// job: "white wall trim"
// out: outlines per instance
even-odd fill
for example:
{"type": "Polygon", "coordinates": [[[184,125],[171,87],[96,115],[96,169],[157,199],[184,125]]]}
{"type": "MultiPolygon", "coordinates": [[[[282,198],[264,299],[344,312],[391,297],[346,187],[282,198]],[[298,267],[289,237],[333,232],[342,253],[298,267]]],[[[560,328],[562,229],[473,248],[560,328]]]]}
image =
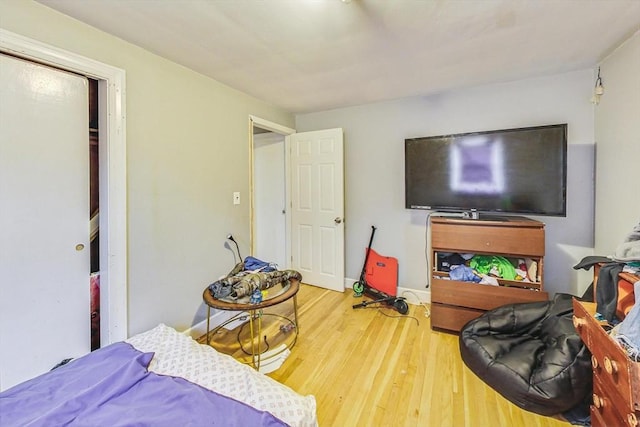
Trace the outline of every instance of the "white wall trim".
{"type": "Polygon", "coordinates": [[[397,295],[406,298],[407,303],[414,305],[429,304],[431,303],[431,294],[430,289],[419,290],[411,288],[399,287],[398,286],[397,295]]]}
{"type": "Polygon", "coordinates": [[[291,256],[290,250],[291,246],[290,238],[291,234],[291,219],[290,214],[291,186],[289,173],[290,169],[290,140],[289,136],[297,132],[296,130],[249,114],[249,125],[250,133],[249,138],[250,148],[250,230],[250,243],[251,253],[253,254],[255,250],[255,212],[254,199],[255,195],[254,176],[254,170],[255,166],[254,153],[255,148],[253,130],[253,126],[284,136],[284,143],[285,191],[285,203],[286,207],[285,212],[285,247],[285,252],[286,266],[282,267],[290,268],[291,256]]]}
{"type": "MultiPolygon", "coordinates": [[[[212,330],[239,313],[241,311],[236,311],[220,310],[212,309],[210,317],[210,330],[212,330]]],[[[182,332],[184,334],[190,336],[194,339],[197,339],[207,334],[207,318],[201,321],[187,329],[182,332]]]]}
{"type": "MultiPolygon", "coordinates": [[[[406,298],[407,304],[417,305],[430,304],[431,300],[431,295],[430,290],[419,290],[408,288],[398,287],[397,291],[397,295],[406,298]]],[[[212,309],[210,317],[210,330],[212,330],[240,312],[241,311],[228,311],[212,309]]],[[[207,331],[206,327],[207,319],[205,319],[185,330],[182,333],[191,337],[197,339],[205,335],[207,331]]],[[[351,279],[345,279],[345,291],[349,293],[352,288],[355,280],[351,279]]]]}
{"type": "Polygon", "coordinates": [[[62,69],[70,71],[99,80],[100,112],[100,140],[105,143],[100,145],[100,177],[101,183],[100,194],[100,228],[107,231],[107,239],[101,239],[101,342],[102,346],[128,338],[127,265],[126,170],[125,71],[97,61],[5,30],[0,28],[0,51],[62,69]]]}
{"type": "Polygon", "coordinates": [[[289,135],[297,132],[296,130],[273,122],[251,115],[249,117],[252,125],[269,131],[283,135],[289,135]]]}
{"type": "MultiPolygon", "coordinates": [[[[397,296],[406,298],[406,302],[413,305],[430,304],[431,302],[431,294],[430,289],[420,290],[415,289],[411,288],[407,288],[399,286],[396,294],[397,296]]],[[[349,290],[353,289],[353,284],[357,281],[353,279],[346,278],[344,284],[345,290],[349,290]]]]}

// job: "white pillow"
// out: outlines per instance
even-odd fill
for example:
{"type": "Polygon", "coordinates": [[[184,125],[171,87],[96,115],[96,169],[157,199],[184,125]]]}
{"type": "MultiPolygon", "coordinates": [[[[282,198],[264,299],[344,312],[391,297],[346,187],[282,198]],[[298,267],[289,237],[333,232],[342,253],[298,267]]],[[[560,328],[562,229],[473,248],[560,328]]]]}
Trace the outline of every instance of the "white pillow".
{"type": "Polygon", "coordinates": [[[292,426],[307,427],[317,427],[316,402],[313,395],[303,396],[286,386],[240,362],[227,355],[218,352],[210,346],[200,344],[191,338],[163,324],[125,340],[139,351],[155,353],[148,370],[159,374],[180,377],[206,388],[245,403],[255,408],[266,411],[292,426]]]}

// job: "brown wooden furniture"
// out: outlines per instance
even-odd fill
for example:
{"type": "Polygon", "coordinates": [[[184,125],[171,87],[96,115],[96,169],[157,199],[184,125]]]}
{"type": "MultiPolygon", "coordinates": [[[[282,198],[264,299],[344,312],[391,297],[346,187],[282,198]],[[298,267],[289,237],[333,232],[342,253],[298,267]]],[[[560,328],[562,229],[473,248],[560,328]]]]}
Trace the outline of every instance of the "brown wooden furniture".
{"type": "Polygon", "coordinates": [[[486,311],[508,303],[542,301],[548,300],[548,294],[543,291],[543,259],[545,251],[544,223],[521,217],[503,217],[491,219],[472,220],[432,217],[431,221],[431,322],[432,328],[458,332],[468,321],[477,317],[486,311]],[[482,285],[470,282],[450,280],[448,272],[438,271],[438,253],[468,253],[492,255],[499,255],[514,261],[521,258],[529,258],[537,263],[537,272],[535,281],[529,282],[498,279],[500,286],[482,285]]]}
{"type": "MultiPolygon", "coordinates": [[[[637,426],[640,418],[640,362],[634,362],[629,358],[624,350],[604,329],[609,327],[606,322],[600,322],[595,319],[596,307],[595,303],[582,302],[574,299],[574,324],[583,341],[592,353],[593,384],[593,402],[591,406],[591,422],[593,427],[637,426]]],[[[640,279],[639,277],[626,273],[621,273],[619,283],[619,288],[628,287],[640,279]]]]}

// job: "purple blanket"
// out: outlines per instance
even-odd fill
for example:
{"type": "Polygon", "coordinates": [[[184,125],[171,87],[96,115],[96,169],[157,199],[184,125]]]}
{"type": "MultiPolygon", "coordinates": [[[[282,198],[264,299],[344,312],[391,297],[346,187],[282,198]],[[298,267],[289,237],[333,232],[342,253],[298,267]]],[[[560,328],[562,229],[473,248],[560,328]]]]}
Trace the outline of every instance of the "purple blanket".
{"type": "Polygon", "coordinates": [[[204,388],[180,378],[158,375],[146,369],[154,354],[139,352],[127,343],[116,343],[96,351],[45,374],[0,393],[0,425],[5,426],[207,426],[287,426],[284,422],[270,414],[204,388]]]}

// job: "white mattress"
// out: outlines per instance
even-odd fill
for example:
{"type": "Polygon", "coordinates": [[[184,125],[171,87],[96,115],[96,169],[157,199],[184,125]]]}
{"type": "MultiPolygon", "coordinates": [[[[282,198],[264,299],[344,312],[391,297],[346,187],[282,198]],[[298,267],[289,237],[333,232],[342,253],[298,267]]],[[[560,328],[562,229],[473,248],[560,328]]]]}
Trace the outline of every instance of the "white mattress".
{"type": "Polygon", "coordinates": [[[245,403],[255,408],[266,411],[292,426],[313,427],[318,425],[316,415],[316,403],[313,395],[303,396],[286,386],[264,375],[226,355],[220,353],[208,345],[201,345],[190,337],[180,333],[171,327],[162,324],[150,330],[125,340],[141,352],[155,352],[148,369],[158,374],[180,377],[206,388],[245,403]]]}

